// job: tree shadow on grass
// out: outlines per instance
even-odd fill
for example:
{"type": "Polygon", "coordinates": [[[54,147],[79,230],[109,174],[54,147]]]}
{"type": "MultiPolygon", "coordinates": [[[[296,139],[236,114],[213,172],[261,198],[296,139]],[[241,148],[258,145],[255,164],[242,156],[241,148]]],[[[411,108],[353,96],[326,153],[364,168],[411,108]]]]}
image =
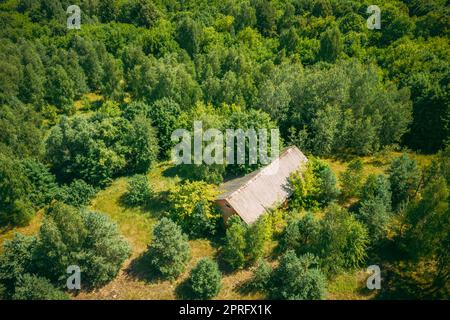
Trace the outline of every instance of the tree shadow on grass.
{"type": "Polygon", "coordinates": [[[224,260],[223,255],[220,251],[219,251],[215,254],[214,259],[217,263],[220,271],[222,274],[223,275],[229,275],[239,270],[234,269],[224,260]]]}
{"type": "Polygon", "coordinates": [[[148,283],[151,283],[164,280],[158,270],[153,267],[150,262],[150,257],[147,252],[145,252],[136,258],[130,263],[129,267],[125,270],[126,274],[136,279],[144,281],[148,283]]]}
{"type": "Polygon", "coordinates": [[[189,283],[189,279],[187,278],[178,285],[175,290],[175,294],[177,299],[182,300],[194,300],[196,299],[194,294],[189,283]]]}
{"type": "Polygon", "coordinates": [[[177,177],[177,176],[183,180],[188,179],[189,177],[188,171],[183,169],[181,165],[174,165],[169,167],[162,172],[162,176],[164,177],[171,178],[177,177]]]}
{"type": "Polygon", "coordinates": [[[123,194],[119,199],[119,205],[126,209],[133,209],[137,208],[145,212],[150,212],[152,216],[158,219],[162,217],[169,209],[171,205],[167,202],[167,198],[168,192],[164,191],[162,192],[156,193],[149,197],[145,203],[141,205],[133,205],[127,202],[126,194],[123,194]]]}
{"type": "Polygon", "coordinates": [[[253,294],[258,292],[259,291],[254,288],[254,284],[251,278],[250,279],[242,281],[236,284],[235,288],[236,292],[237,292],[242,295],[248,295],[253,294]]]}

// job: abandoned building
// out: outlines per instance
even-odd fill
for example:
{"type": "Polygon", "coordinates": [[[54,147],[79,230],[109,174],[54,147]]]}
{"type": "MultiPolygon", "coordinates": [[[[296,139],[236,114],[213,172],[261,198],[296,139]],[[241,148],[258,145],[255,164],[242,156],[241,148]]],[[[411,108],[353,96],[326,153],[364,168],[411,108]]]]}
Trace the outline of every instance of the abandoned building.
{"type": "Polygon", "coordinates": [[[279,204],[283,203],[290,196],[291,192],[289,186],[289,176],[294,172],[303,168],[308,160],[302,152],[295,146],[291,146],[282,152],[279,157],[266,166],[247,175],[223,183],[220,187],[221,193],[216,199],[216,203],[221,210],[225,221],[233,214],[239,215],[245,223],[250,224],[258,219],[258,217],[268,210],[279,204]]]}

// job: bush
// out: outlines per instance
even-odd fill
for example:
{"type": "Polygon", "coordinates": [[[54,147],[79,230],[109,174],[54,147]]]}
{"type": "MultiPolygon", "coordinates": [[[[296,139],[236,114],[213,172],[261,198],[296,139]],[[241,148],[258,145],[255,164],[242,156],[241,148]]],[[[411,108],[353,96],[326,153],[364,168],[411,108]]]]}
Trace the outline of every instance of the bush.
{"type": "Polygon", "coordinates": [[[13,159],[0,152],[0,225],[24,226],[29,222],[34,213],[31,201],[28,199],[29,195],[32,190],[32,186],[26,176],[21,169],[20,163],[18,159],[13,159]]]}
{"type": "Polygon", "coordinates": [[[223,257],[224,261],[228,263],[233,269],[239,269],[245,266],[246,260],[246,256],[247,241],[246,243],[247,230],[246,226],[239,216],[234,215],[229,218],[227,222],[228,226],[226,233],[225,244],[223,248],[223,257]]]}
{"type": "Polygon", "coordinates": [[[29,197],[35,208],[39,208],[49,203],[53,198],[57,192],[58,186],[55,180],[55,177],[44,164],[34,159],[28,158],[21,162],[24,172],[30,183],[32,187],[30,192],[29,197]]]}
{"type": "Polygon", "coordinates": [[[10,240],[6,240],[3,245],[3,250],[0,256],[0,284],[3,288],[2,296],[6,299],[10,299],[14,293],[14,291],[17,282],[21,275],[31,271],[33,267],[33,253],[36,239],[33,237],[27,236],[18,233],[10,240]]]}
{"type": "Polygon", "coordinates": [[[391,164],[388,170],[390,184],[392,192],[392,205],[395,210],[399,209],[402,203],[407,201],[414,196],[417,190],[420,179],[420,171],[415,160],[410,158],[405,154],[400,157],[396,158],[391,164]]]}
{"type": "Polygon", "coordinates": [[[117,225],[107,216],[101,213],[82,210],[60,203],[55,203],[48,209],[38,234],[36,246],[33,252],[33,262],[39,275],[47,278],[58,287],[66,286],[67,272],[67,267],[71,265],[78,265],[82,272],[83,276],[82,287],[88,289],[93,288],[107,283],[116,276],[126,258],[128,258],[131,250],[128,244],[120,235],[117,225]]]}
{"type": "Polygon", "coordinates": [[[188,181],[181,185],[175,186],[170,192],[168,199],[171,205],[171,218],[181,226],[184,232],[192,238],[210,237],[215,235],[219,221],[222,219],[221,215],[217,210],[214,203],[217,191],[215,186],[202,181],[196,181],[192,182],[188,181]]]}
{"type": "Polygon", "coordinates": [[[362,186],[363,162],[359,159],[351,161],[346,170],[340,175],[340,179],[342,187],[341,191],[344,199],[348,199],[354,197],[358,197],[360,193],[362,186]]]}
{"type": "Polygon", "coordinates": [[[247,288],[255,292],[261,292],[261,293],[265,292],[270,289],[269,288],[268,286],[272,271],[272,269],[269,265],[265,260],[259,259],[257,263],[256,267],[253,272],[253,275],[251,279],[247,285],[247,288]]]}
{"type": "Polygon", "coordinates": [[[271,227],[268,215],[264,214],[258,218],[258,220],[253,223],[247,228],[246,243],[246,258],[247,262],[252,263],[263,257],[266,247],[267,240],[270,240],[271,234],[271,227]]]}
{"type": "Polygon", "coordinates": [[[365,226],[354,218],[347,210],[335,205],[331,205],[325,212],[324,217],[319,220],[310,213],[299,219],[292,220],[286,228],[283,234],[280,243],[281,250],[294,250],[299,255],[307,253],[311,253],[316,255],[323,271],[330,275],[338,273],[344,270],[351,270],[359,266],[366,257],[366,250],[368,242],[368,235],[365,226]]]}
{"type": "Polygon", "coordinates": [[[202,258],[198,263],[195,268],[191,272],[188,281],[190,288],[194,298],[199,299],[210,299],[214,297],[219,293],[221,285],[221,274],[218,267],[217,263],[208,258],[202,258]]]}
{"type": "Polygon", "coordinates": [[[267,213],[258,218],[258,220],[247,226],[238,215],[234,215],[229,218],[227,222],[228,227],[226,231],[225,242],[223,249],[223,258],[232,269],[239,269],[247,265],[253,264],[258,260],[263,257],[266,251],[266,247],[267,241],[271,239],[272,235],[271,217],[267,213]]]}
{"type": "Polygon", "coordinates": [[[317,260],[315,256],[311,254],[307,254],[297,257],[294,251],[290,250],[283,255],[277,268],[273,271],[268,288],[270,299],[277,299],[300,300],[314,300],[323,299],[325,295],[326,278],[317,266],[317,260]]]}
{"type": "Polygon", "coordinates": [[[28,274],[24,274],[24,275],[20,277],[16,287],[15,292],[12,298],[14,300],[68,300],[69,298],[65,293],[57,289],[45,278],[40,277],[28,274]]]}
{"type": "Polygon", "coordinates": [[[86,183],[84,180],[77,179],[73,181],[68,185],[63,185],[57,192],[55,196],[56,199],[69,205],[76,207],[82,207],[88,205],[91,199],[93,198],[97,191],[94,187],[86,183]]]}
{"type": "Polygon", "coordinates": [[[157,270],[163,278],[174,279],[178,277],[185,269],[187,264],[191,257],[190,250],[186,235],[183,234],[180,227],[170,219],[162,218],[156,225],[153,231],[153,239],[148,252],[151,266],[157,270]]]}
{"type": "Polygon", "coordinates": [[[314,252],[317,251],[317,244],[318,238],[320,231],[320,224],[318,220],[314,216],[312,213],[307,213],[304,217],[290,221],[282,234],[280,241],[280,248],[284,251],[290,250],[294,250],[298,253],[314,252]]]}
{"type": "Polygon", "coordinates": [[[298,209],[302,208],[307,209],[317,209],[325,206],[336,199],[340,195],[336,185],[337,181],[334,174],[329,166],[323,162],[312,157],[307,164],[306,169],[303,173],[299,171],[290,176],[290,181],[291,187],[293,192],[289,204],[292,209],[298,209]]]}
{"type": "Polygon", "coordinates": [[[320,220],[320,230],[316,254],[320,254],[322,270],[329,275],[335,274],[344,270],[353,270],[362,264],[366,256],[366,250],[368,243],[368,235],[365,226],[355,219],[347,210],[336,205],[332,205],[327,210],[322,220],[320,220]]]}
{"type": "Polygon", "coordinates": [[[153,193],[150,187],[148,179],[146,175],[135,175],[129,180],[127,188],[127,192],[123,195],[123,200],[126,205],[133,206],[142,206],[147,204],[151,197],[152,197],[153,193]]]}
{"type": "Polygon", "coordinates": [[[383,174],[376,175],[372,174],[368,176],[368,177],[363,187],[361,195],[361,203],[370,200],[374,200],[380,203],[383,203],[387,211],[391,211],[391,197],[392,195],[388,178],[383,174]]]}
{"type": "Polygon", "coordinates": [[[364,223],[368,230],[370,238],[370,242],[374,244],[387,236],[388,227],[391,221],[391,213],[386,209],[386,205],[381,200],[374,198],[376,199],[369,199],[361,202],[357,215],[358,220],[364,223]]]}

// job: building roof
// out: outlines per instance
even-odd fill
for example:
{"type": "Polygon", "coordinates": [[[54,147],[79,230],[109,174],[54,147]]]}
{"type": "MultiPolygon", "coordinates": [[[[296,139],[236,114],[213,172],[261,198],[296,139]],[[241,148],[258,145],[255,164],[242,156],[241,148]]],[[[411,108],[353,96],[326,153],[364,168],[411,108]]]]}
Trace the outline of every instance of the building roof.
{"type": "Polygon", "coordinates": [[[245,176],[231,180],[221,185],[220,188],[222,193],[217,198],[217,200],[226,200],[228,203],[245,222],[249,224],[257,220],[260,215],[275,205],[284,202],[291,193],[288,183],[289,176],[294,172],[302,168],[308,160],[300,150],[296,146],[291,146],[283,151],[279,157],[266,166],[245,176]]]}

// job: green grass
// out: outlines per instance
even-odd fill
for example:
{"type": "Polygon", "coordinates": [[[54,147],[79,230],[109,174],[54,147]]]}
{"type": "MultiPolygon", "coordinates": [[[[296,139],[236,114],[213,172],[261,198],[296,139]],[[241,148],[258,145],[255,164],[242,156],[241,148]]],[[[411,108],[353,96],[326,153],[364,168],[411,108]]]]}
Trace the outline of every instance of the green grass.
{"type": "MultiPolygon", "coordinates": [[[[402,156],[402,152],[389,152],[387,153],[380,153],[372,156],[358,157],[363,161],[364,167],[364,174],[366,177],[370,174],[379,174],[385,172],[394,158],[402,156]]],[[[338,178],[338,181],[340,173],[344,172],[352,159],[350,158],[345,160],[334,158],[324,158],[323,160],[330,165],[331,168],[338,178]]],[[[406,152],[410,157],[416,159],[419,166],[428,166],[431,162],[432,156],[428,155],[421,155],[410,152],[406,152]]]]}
{"type": "Polygon", "coordinates": [[[370,276],[361,270],[353,273],[347,273],[339,275],[332,279],[328,281],[327,290],[327,299],[334,300],[365,300],[372,299],[376,297],[377,291],[367,289],[366,284],[367,277],[370,276]]]}
{"type": "MultiPolygon", "coordinates": [[[[161,163],[150,171],[148,175],[152,187],[156,194],[156,198],[149,208],[140,209],[123,207],[120,201],[121,196],[125,193],[127,185],[126,178],[120,178],[107,188],[99,193],[92,202],[91,208],[108,214],[118,225],[123,236],[132,245],[132,257],[126,261],[117,278],[104,287],[92,292],[82,293],[74,298],[79,299],[176,299],[176,287],[186,279],[190,271],[202,257],[210,257],[214,258],[217,254],[217,249],[207,240],[199,240],[189,241],[191,249],[192,257],[185,272],[174,282],[157,280],[148,280],[146,276],[149,271],[144,262],[140,263],[141,256],[146,250],[151,241],[152,228],[164,212],[165,206],[161,200],[174,185],[181,180],[177,177],[168,177],[162,173],[170,166],[166,163],[161,163]]],[[[236,288],[251,277],[251,271],[243,270],[224,276],[220,293],[217,299],[250,299],[262,298],[258,295],[241,295],[236,288]]]]}
{"type": "MultiPolygon", "coordinates": [[[[151,242],[151,235],[153,227],[167,208],[164,199],[171,188],[181,181],[177,176],[171,176],[163,173],[171,166],[166,162],[157,165],[150,170],[148,175],[152,188],[155,192],[156,196],[147,208],[128,208],[123,205],[120,200],[127,187],[127,178],[119,178],[104,190],[100,191],[91,202],[91,209],[105,213],[118,224],[121,233],[132,247],[132,255],[126,262],[116,278],[106,286],[91,292],[83,292],[73,298],[78,299],[176,299],[176,289],[187,277],[190,271],[203,256],[215,258],[219,250],[207,240],[200,240],[190,241],[192,257],[185,272],[175,282],[146,279],[148,269],[145,263],[137,263],[151,242]]],[[[354,273],[340,275],[329,281],[327,299],[371,299],[377,294],[364,288],[367,276],[362,270],[354,273]]],[[[265,297],[258,294],[243,294],[239,287],[249,279],[253,273],[249,270],[243,270],[223,275],[222,287],[217,299],[260,299],[265,297]]],[[[381,156],[363,157],[365,174],[382,172],[386,169],[393,158],[400,155],[400,153],[391,153],[381,156]]],[[[4,240],[12,238],[15,231],[30,235],[37,232],[42,220],[42,211],[38,213],[28,226],[0,232],[0,245],[4,240]]],[[[331,166],[337,175],[347,167],[348,162],[334,159],[325,159],[331,166]]],[[[421,165],[429,163],[431,157],[414,155],[421,165]]]]}
{"type": "Polygon", "coordinates": [[[0,253],[3,249],[3,242],[5,241],[13,238],[15,233],[20,233],[26,235],[32,235],[37,233],[40,227],[42,221],[43,215],[43,211],[41,210],[36,213],[36,214],[31,220],[29,224],[27,226],[12,228],[1,230],[0,231],[0,253]]]}

